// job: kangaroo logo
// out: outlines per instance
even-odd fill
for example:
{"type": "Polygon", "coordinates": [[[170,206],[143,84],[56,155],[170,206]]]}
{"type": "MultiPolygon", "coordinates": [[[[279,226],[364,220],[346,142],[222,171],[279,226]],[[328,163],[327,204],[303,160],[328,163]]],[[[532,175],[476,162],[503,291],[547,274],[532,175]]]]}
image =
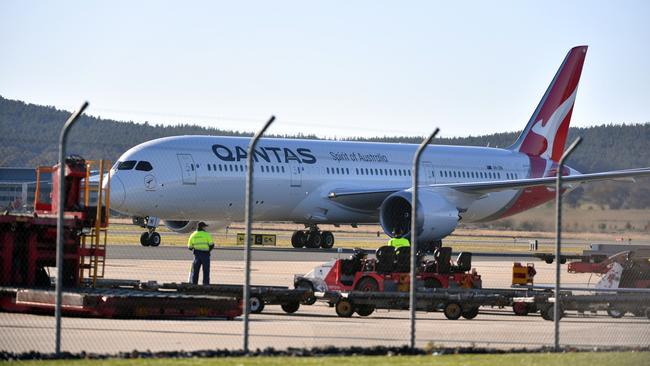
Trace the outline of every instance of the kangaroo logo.
{"type": "Polygon", "coordinates": [[[572,108],[576,97],[577,87],[573,92],[553,113],[546,122],[541,119],[535,123],[531,129],[532,132],[541,137],[546,141],[546,146],[544,151],[539,155],[544,158],[549,159],[553,156],[553,148],[558,129],[572,108]]]}

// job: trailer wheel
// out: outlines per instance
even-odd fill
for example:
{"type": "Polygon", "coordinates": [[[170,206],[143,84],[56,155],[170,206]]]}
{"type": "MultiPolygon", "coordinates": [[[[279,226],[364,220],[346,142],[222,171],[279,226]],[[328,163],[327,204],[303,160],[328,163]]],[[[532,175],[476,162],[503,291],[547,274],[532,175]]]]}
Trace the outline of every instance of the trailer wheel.
{"type": "Polygon", "coordinates": [[[249,297],[249,309],[250,313],[252,313],[257,314],[262,312],[265,306],[264,301],[262,297],[255,295],[253,295],[249,297]]]}
{"type": "Polygon", "coordinates": [[[463,311],[461,315],[466,319],[474,319],[479,313],[479,306],[473,306],[468,309],[464,310],[463,311]]]}
{"type": "Polygon", "coordinates": [[[447,318],[448,319],[452,320],[456,320],[460,318],[462,314],[462,308],[459,303],[454,302],[450,302],[445,306],[444,310],[444,314],[447,318]]]}
{"type": "Polygon", "coordinates": [[[512,307],[513,307],[513,311],[515,315],[521,316],[525,316],[528,315],[529,311],[529,307],[527,303],[523,302],[515,302],[512,307]]]}
{"type": "Polygon", "coordinates": [[[354,308],[352,304],[348,299],[343,298],[339,300],[338,300],[335,306],[335,308],[336,312],[339,317],[350,317],[352,316],[354,312],[354,308]]]}
{"type": "Polygon", "coordinates": [[[304,246],[305,242],[305,235],[304,231],[299,231],[294,232],[291,238],[291,243],[294,248],[301,248],[304,246]]]}
{"type": "Polygon", "coordinates": [[[379,285],[375,279],[371,277],[363,277],[365,278],[361,278],[355,287],[356,292],[357,291],[370,292],[375,292],[379,291],[379,285]]]}
{"type": "Polygon", "coordinates": [[[282,304],[281,306],[282,310],[289,314],[295,313],[299,308],[300,307],[300,303],[298,302],[289,302],[291,303],[282,304]]]}
{"type": "Polygon", "coordinates": [[[625,315],[626,311],[613,308],[612,309],[611,307],[607,309],[607,314],[611,317],[616,319],[621,318],[625,315]]]}
{"type": "Polygon", "coordinates": [[[311,295],[301,300],[301,304],[306,305],[313,305],[317,300],[316,296],[313,294],[314,292],[313,284],[309,281],[304,279],[299,281],[298,281],[295,287],[297,289],[303,290],[307,290],[311,291],[311,295]]]}
{"type": "MultiPolygon", "coordinates": [[[[554,307],[551,303],[551,305],[544,308],[540,309],[540,313],[543,319],[549,321],[554,321],[554,307]]],[[[560,311],[559,318],[561,319],[564,315],[564,311],[560,307],[560,311]]]]}
{"type": "Polygon", "coordinates": [[[369,305],[365,304],[363,305],[358,305],[356,309],[357,314],[360,316],[365,317],[370,315],[374,312],[375,308],[373,305],[369,305]]]}
{"type": "Polygon", "coordinates": [[[434,278],[429,278],[425,280],[424,283],[425,288],[441,288],[443,287],[441,283],[438,279],[434,278]]]}

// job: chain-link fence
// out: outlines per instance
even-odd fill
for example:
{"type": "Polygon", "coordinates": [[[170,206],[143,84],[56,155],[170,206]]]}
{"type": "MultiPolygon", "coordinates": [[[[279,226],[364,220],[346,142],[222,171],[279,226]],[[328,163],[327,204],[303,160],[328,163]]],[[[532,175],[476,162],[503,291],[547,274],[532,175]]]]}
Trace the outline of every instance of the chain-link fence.
{"type": "MultiPolygon", "coordinates": [[[[417,254],[415,334],[411,328],[409,306],[409,251],[383,248],[389,239],[379,225],[306,227],[289,222],[271,223],[253,221],[253,233],[261,235],[252,240],[247,348],[251,349],[278,348],[408,346],[413,334],[416,347],[455,346],[477,346],[503,349],[553,347],[554,341],[555,263],[549,263],[554,246],[553,233],[537,234],[536,240],[525,232],[516,237],[463,228],[428,250],[417,254]],[[532,255],[549,253],[540,260],[532,255]]],[[[74,204],[66,205],[62,309],[61,350],[71,352],[115,353],[119,352],[227,349],[243,349],[246,326],[242,314],[246,266],[242,236],[246,231],[245,223],[206,222],[216,247],[210,255],[210,285],[188,284],[195,253],[188,249],[188,240],[198,222],[174,220],[149,228],[150,220],[138,220],[142,227],[132,225],[131,219],[113,219],[109,227],[106,252],[88,237],[94,234],[95,222],[88,221],[92,212],[74,204]],[[93,266],[103,271],[87,271],[93,266]],[[77,218],[72,212],[86,213],[77,218]]],[[[589,248],[589,240],[572,238],[563,241],[560,306],[562,310],[559,338],[562,347],[650,347],[649,308],[650,266],[646,243],[580,256],[589,248]],[[619,287],[634,288],[628,292],[614,291],[619,287]]],[[[10,213],[0,216],[1,296],[0,326],[6,335],[0,338],[0,350],[14,352],[55,352],[54,287],[56,276],[56,219],[46,214],[10,213]]],[[[215,184],[202,199],[229,213],[243,211],[245,164],[216,164],[198,159],[190,161],[175,155],[159,165],[142,166],[137,181],[145,186],[140,195],[127,197],[132,201],[170,200],[189,216],[191,200],[202,196],[189,194],[180,199],[165,197],[160,172],[187,169],[188,175],[179,175],[193,187],[212,183],[211,176],[242,184],[223,204],[209,196],[223,188],[215,184]]],[[[294,169],[261,164],[254,169],[253,179],[260,183],[251,198],[253,217],[284,209],[277,190],[269,189],[269,181],[286,182],[287,195],[310,195],[300,189],[294,169]]],[[[111,197],[125,208],[125,179],[111,197]]],[[[393,171],[378,169],[379,179],[389,179],[393,171]]],[[[304,187],[319,174],[301,175],[304,187]]],[[[142,159],[133,161],[129,169],[137,171],[142,159]]]]}

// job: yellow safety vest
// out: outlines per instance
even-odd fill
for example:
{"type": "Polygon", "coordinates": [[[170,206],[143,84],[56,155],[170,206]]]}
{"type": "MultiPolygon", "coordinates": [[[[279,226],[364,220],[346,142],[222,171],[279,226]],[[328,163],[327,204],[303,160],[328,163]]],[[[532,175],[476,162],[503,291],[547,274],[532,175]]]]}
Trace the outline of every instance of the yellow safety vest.
{"type": "Polygon", "coordinates": [[[410,246],[410,243],[408,239],[404,238],[391,238],[389,241],[388,245],[393,246],[391,247],[397,248],[406,246],[410,246]]]}
{"type": "Polygon", "coordinates": [[[208,232],[202,231],[194,231],[188,240],[188,248],[191,249],[203,251],[210,251],[210,245],[213,244],[213,240],[211,236],[208,232]]]}

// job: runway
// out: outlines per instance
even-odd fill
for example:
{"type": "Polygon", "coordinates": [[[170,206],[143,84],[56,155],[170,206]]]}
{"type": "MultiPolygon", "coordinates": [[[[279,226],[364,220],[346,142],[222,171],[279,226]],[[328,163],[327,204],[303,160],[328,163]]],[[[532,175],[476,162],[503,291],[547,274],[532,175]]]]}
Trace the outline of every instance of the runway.
{"type": "MultiPolygon", "coordinates": [[[[409,340],[408,311],[378,311],[368,317],[341,318],[323,302],[310,306],[302,306],[295,314],[287,315],[277,306],[267,305],[262,314],[250,314],[250,348],[273,348],[340,346],[406,345],[409,340]]],[[[231,321],[202,319],[181,321],[67,318],[63,320],[62,350],[73,352],[115,353],[136,350],[193,350],[223,348],[238,349],[242,347],[242,318],[231,321]]],[[[544,320],[537,314],[521,317],[513,315],[511,309],[481,308],[479,315],[473,320],[448,321],[442,313],[417,312],[417,346],[430,344],[458,346],[487,346],[503,348],[531,348],[553,345],[553,323],[544,320]]],[[[170,247],[146,248],[114,245],[110,250],[106,270],[106,278],[121,279],[155,280],[159,282],[183,282],[187,280],[188,269],[192,256],[186,249],[170,247]]],[[[650,345],[650,323],[649,319],[627,316],[622,319],[613,319],[602,313],[586,316],[572,313],[561,321],[561,344],[581,347],[650,345]]],[[[303,274],[324,261],[338,256],[338,252],[254,249],[253,254],[251,280],[254,285],[292,286],[294,274],[303,274]]],[[[54,317],[23,314],[0,313],[0,330],[9,337],[0,337],[0,350],[19,352],[33,350],[54,351],[54,317]]],[[[244,275],[241,248],[221,248],[213,253],[211,275],[213,283],[242,284],[244,275]]],[[[512,260],[529,261],[523,258],[476,256],[472,264],[482,276],[484,287],[510,287],[512,260]]],[[[536,284],[551,284],[554,278],[554,266],[535,260],[537,272],[536,284]]],[[[562,280],[566,286],[583,286],[595,280],[587,275],[568,274],[563,267],[562,280]]]]}

